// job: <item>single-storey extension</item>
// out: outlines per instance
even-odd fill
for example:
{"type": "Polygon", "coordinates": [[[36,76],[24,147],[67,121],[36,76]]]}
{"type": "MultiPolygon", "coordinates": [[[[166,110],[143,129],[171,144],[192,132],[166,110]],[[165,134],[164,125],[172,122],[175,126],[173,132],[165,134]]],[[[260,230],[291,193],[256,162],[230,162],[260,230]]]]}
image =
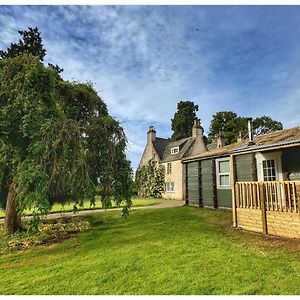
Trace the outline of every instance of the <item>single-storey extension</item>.
{"type": "Polygon", "coordinates": [[[223,208],[232,209],[233,215],[233,225],[254,231],[291,237],[300,237],[300,213],[299,209],[300,189],[300,127],[278,131],[254,137],[252,131],[252,121],[248,123],[248,138],[227,146],[217,148],[192,157],[182,159],[185,175],[185,199],[187,204],[203,207],[223,208]]]}

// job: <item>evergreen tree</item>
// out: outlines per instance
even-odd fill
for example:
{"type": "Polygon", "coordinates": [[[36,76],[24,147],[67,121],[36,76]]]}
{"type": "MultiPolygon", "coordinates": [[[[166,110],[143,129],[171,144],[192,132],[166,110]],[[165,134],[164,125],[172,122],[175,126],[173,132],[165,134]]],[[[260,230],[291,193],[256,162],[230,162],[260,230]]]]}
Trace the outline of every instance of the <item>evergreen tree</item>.
{"type": "Polygon", "coordinates": [[[196,113],[198,110],[198,105],[195,105],[194,102],[190,101],[180,101],[177,105],[177,111],[174,115],[173,119],[171,119],[171,127],[173,131],[172,138],[174,140],[178,140],[184,138],[190,137],[192,134],[192,130],[194,122],[196,119],[196,113]]]}
{"type": "Polygon", "coordinates": [[[22,39],[21,40],[20,38],[18,43],[11,43],[10,47],[5,51],[3,50],[0,51],[0,58],[2,59],[9,58],[13,58],[23,54],[31,54],[36,57],[41,61],[43,61],[46,54],[46,51],[43,46],[42,41],[41,35],[37,27],[33,28],[29,27],[27,31],[26,30],[17,32],[21,35],[22,39]]]}

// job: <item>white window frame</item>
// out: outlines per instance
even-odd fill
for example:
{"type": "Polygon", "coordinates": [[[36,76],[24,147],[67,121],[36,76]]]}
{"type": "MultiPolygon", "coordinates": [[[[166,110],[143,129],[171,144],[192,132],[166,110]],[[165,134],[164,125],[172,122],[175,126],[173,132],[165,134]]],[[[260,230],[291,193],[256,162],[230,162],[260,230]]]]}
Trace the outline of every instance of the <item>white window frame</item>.
{"type": "Polygon", "coordinates": [[[268,160],[274,160],[275,162],[275,170],[276,180],[280,180],[281,181],[283,180],[282,163],[281,159],[282,153],[281,151],[277,151],[279,152],[275,152],[267,153],[259,152],[255,154],[257,167],[257,175],[258,181],[264,181],[263,168],[263,161],[268,160]]]}
{"type": "Polygon", "coordinates": [[[174,182],[166,182],[166,192],[169,193],[174,193],[174,182]]]}
{"type": "Polygon", "coordinates": [[[228,157],[224,158],[216,159],[215,164],[216,162],[216,173],[217,189],[231,189],[231,182],[230,165],[230,159],[231,158],[228,157]],[[223,162],[221,161],[228,161],[229,163],[229,172],[223,173],[219,172],[219,162],[223,162]],[[229,181],[229,185],[221,185],[220,182],[220,176],[223,175],[228,175],[229,181]]]}
{"type": "Polygon", "coordinates": [[[170,162],[168,163],[167,164],[167,175],[171,175],[172,173],[172,163],[170,162]]]}
{"type": "Polygon", "coordinates": [[[171,154],[173,155],[179,153],[179,146],[178,146],[171,148],[171,154]]]}

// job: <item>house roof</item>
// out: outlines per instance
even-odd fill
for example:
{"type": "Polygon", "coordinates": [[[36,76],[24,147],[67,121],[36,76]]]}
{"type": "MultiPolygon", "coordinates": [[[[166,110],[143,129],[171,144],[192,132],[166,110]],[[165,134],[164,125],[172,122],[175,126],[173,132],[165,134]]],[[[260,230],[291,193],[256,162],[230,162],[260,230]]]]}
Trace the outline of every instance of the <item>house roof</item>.
{"type": "Polygon", "coordinates": [[[185,138],[177,141],[173,141],[170,139],[156,138],[156,141],[152,142],[162,162],[167,162],[171,161],[180,160],[184,157],[191,147],[195,140],[195,138],[191,137],[187,138],[185,138]],[[174,147],[179,147],[179,152],[175,154],[171,154],[171,148],[173,148],[174,147]]]}
{"type": "Polygon", "coordinates": [[[258,151],[262,149],[265,149],[283,146],[292,144],[296,144],[300,143],[300,127],[296,127],[289,129],[281,130],[277,131],[254,137],[254,145],[248,145],[248,139],[245,139],[239,142],[234,143],[220,148],[216,148],[203,153],[199,155],[192,156],[185,159],[182,161],[187,161],[196,159],[200,158],[203,159],[213,157],[228,155],[233,153],[248,152],[246,151],[253,152],[258,151]]]}
{"type": "Polygon", "coordinates": [[[183,158],[190,148],[194,142],[195,140],[195,138],[191,137],[183,139],[177,141],[171,142],[166,145],[162,159],[163,162],[171,161],[180,160],[183,158]],[[179,152],[175,154],[171,154],[171,149],[174,147],[179,147],[179,152]]]}
{"type": "Polygon", "coordinates": [[[170,142],[170,139],[159,138],[157,137],[155,141],[153,143],[154,146],[160,159],[164,158],[163,157],[164,151],[166,147],[170,142]]]}
{"type": "Polygon", "coordinates": [[[250,146],[247,144],[247,140],[242,141],[244,142],[244,143],[238,147],[235,148],[233,152],[237,152],[252,151],[268,148],[277,147],[300,142],[300,127],[294,127],[294,128],[283,130],[277,131],[262,135],[254,137],[254,140],[255,144],[250,146]]]}

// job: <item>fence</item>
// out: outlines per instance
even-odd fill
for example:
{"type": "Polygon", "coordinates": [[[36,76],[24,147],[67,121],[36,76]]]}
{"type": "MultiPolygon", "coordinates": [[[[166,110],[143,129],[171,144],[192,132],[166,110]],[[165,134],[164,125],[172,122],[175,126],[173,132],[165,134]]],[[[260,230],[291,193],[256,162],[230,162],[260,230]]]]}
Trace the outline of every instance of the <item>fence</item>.
{"type": "Polygon", "coordinates": [[[237,222],[237,226],[243,228],[266,233],[291,237],[300,237],[300,206],[299,202],[300,196],[300,181],[269,181],[265,182],[235,182],[235,201],[237,222]]]}

